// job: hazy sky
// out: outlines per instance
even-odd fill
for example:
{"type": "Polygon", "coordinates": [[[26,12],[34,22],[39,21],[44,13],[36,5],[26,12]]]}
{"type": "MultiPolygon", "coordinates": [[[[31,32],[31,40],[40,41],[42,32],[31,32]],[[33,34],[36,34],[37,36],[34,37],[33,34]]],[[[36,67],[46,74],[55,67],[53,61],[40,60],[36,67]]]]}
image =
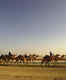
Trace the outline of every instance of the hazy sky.
{"type": "Polygon", "coordinates": [[[30,48],[28,47],[33,48],[31,47],[36,48],[36,47],[43,48],[66,48],[66,0],[0,0],[0,48],[21,48],[25,47],[30,48]]]}

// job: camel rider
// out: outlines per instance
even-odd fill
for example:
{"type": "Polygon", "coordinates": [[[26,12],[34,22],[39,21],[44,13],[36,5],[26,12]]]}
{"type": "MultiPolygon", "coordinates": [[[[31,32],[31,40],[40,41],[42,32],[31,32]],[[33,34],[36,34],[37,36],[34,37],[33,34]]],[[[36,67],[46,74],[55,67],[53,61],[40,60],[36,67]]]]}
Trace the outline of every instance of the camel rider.
{"type": "Polygon", "coordinates": [[[50,56],[54,56],[54,55],[50,50],[50,56]]]}

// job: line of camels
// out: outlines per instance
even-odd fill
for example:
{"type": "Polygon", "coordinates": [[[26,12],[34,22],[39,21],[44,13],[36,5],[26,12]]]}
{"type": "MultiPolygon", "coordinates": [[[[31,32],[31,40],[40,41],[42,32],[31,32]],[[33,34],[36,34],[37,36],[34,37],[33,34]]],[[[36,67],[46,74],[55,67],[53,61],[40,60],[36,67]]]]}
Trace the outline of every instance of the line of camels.
{"type": "Polygon", "coordinates": [[[57,54],[55,55],[50,51],[49,55],[46,55],[40,58],[41,57],[35,54],[31,55],[32,54],[28,55],[27,54],[23,55],[19,55],[17,56],[13,54],[9,51],[9,53],[4,55],[2,53],[0,56],[0,64],[7,64],[11,63],[9,64],[13,63],[20,64],[18,63],[25,64],[31,64],[32,62],[32,64],[36,62],[36,61],[42,63],[40,64],[44,64],[49,65],[51,63],[56,64],[57,61],[66,61],[66,57],[65,59],[63,54],[60,58],[59,56],[61,55],[57,54]]]}

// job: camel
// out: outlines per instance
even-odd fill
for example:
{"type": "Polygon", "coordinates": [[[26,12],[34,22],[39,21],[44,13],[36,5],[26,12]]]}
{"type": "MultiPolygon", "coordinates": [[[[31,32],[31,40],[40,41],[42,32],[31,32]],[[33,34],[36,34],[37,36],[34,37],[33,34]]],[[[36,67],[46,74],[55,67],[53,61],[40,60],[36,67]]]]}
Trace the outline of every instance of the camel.
{"type": "Polygon", "coordinates": [[[24,57],[22,55],[18,55],[16,58],[16,63],[24,63],[24,57]]]}
{"type": "Polygon", "coordinates": [[[45,67],[47,64],[49,67],[50,63],[55,64],[58,59],[58,57],[53,55],[52,51],[51,53],[50,51],[50,57],[49,55],[45,55],[42,60],[41,63],[41,64],[45,63],[45,67]]]}

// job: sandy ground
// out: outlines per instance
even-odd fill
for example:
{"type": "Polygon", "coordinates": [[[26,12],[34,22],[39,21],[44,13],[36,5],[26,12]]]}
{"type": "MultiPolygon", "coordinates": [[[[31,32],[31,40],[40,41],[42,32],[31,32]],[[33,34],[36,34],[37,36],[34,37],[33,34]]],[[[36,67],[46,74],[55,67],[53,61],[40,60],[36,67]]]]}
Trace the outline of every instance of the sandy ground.
{"type": "Polygon", "coordinates": [[[25,67],[11,66],[0,66],[0,80],[66,80],[66,68],[56,68],[48,67],[50,68],[46,67],[25,67]]]}

